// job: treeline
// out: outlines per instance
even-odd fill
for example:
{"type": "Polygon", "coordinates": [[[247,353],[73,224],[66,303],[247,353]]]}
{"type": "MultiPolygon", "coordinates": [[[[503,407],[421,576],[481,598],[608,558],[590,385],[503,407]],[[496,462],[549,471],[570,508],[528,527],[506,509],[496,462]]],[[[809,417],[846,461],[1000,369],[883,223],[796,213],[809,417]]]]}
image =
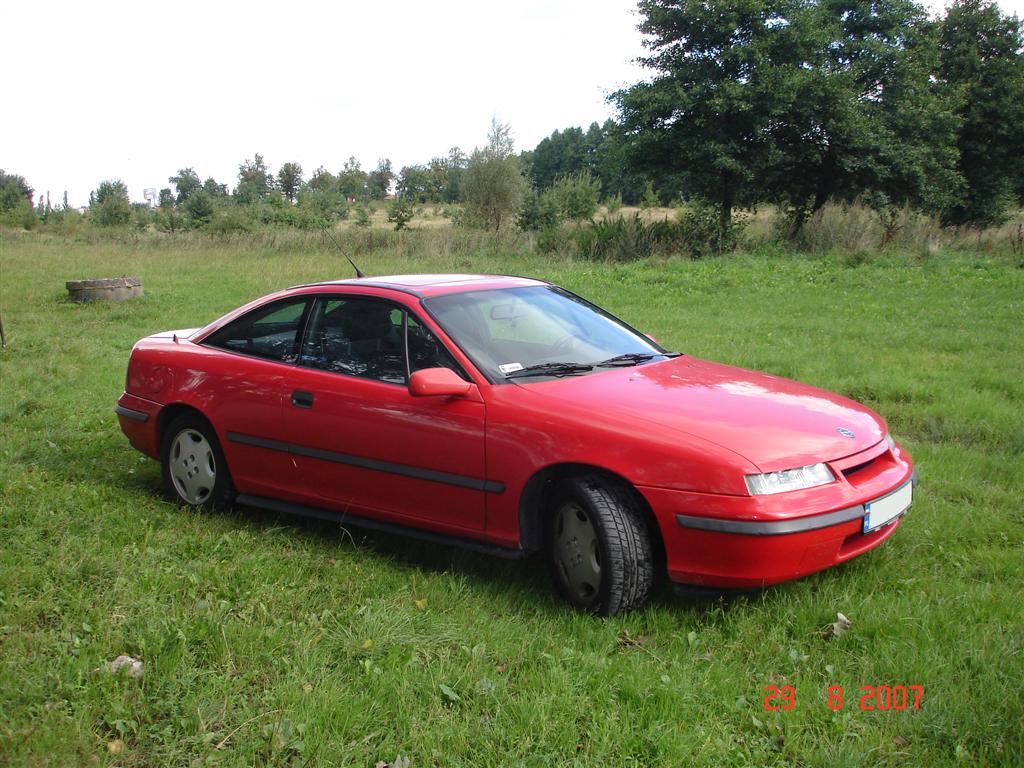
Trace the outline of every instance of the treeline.
{"type": "MultiPolygon", "coordinates": [[[[858,202],[888,217],[906,209],[937,217],[943,225],[988,226],[1001,223],[1024,199],[1024,43],[1020,19],[1006,16],[989,0],[957,0],[940,20],[930,18],[922,5],[909,0],[643,0],[639,4],[648,53],[642,60],[652,77],[612,95],[619,119],[556,131],[531,150],[515,152],[509,126],[494,122],[486,144],[467,155],[457,147],[427,162],[395,170],[388,158],[366,171],[353,156],[336,172],[320,167],[307,176],[298,163],[286,162],[274,174],[259,153],[241,163],[233,187],[185,167],[169,178],[153,208],[131,203],[122,181],[103,181],[91,195],[85,220],[98,225],[235,232],[269,224],[316,229],[345,218],[368,227],[374,202],[388,200],[388,219],[400,230],[415,216],[415,205],[435,204],[456,223],[498,229],[516,224],[522,229],[550,232],[566,220],[585,222],[603,202],[612,214],[622,205],[687,205],[691,231],[706,235],[714,251],[736,242],[734,210],[772,203],[785,212],[785,235],[794,240],[825,204],[858,202]]],[[[35,201],[25,178],[0,171],[0,221],[22,227],[79,216],[63,202],[35,201]]]]}

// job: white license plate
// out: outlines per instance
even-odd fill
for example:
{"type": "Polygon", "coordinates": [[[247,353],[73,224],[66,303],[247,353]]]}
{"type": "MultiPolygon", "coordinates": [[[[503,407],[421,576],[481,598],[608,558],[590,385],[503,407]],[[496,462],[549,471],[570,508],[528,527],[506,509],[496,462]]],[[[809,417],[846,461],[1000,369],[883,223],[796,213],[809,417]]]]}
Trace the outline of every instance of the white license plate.
{"type": "Polygon", "coordinates": [[[908,482],[901,487],[888,495],[865,504],[865,514],[863,526],[864,533],[880,528],[905,512],[910,506],[912,502],[912,482],[908,482]]]}

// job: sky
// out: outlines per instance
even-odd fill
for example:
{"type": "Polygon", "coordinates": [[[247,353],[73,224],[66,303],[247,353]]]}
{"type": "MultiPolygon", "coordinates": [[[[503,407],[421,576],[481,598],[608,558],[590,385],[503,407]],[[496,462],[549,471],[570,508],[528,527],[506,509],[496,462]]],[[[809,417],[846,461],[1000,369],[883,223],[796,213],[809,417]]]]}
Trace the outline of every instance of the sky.
{"type": "MultiPolygon", "coordinates": [[[[457,145],[467,152],[484,143],[492,117],[511,125],[518,149],[530,149],[554,130],[600,122],[614,114],[606,95],[645,77],[635,58],[644,54],[634,0],[454,0],[367,2],[176,0],[170,3],[50,0],[46,2],[4,2],[0,12],[5,64],[5,119],[0,122],[0,169],[23,176],[39,195],[49,192],[55,205],[67,189],[70,205],[86,205],[90,191],[105,179],[123,179],[133,200],[142,200],[144,187],[169,187],[168,177],[185,167],[234,187],[239,164],[260,152],[273,172],[286,162],[300,162],[307,176],[320,165],[335,173],[353,155],[370,171],[381,157],[390,158],[396,171],[404,165],[426,162],[457,145]]],[[[1000,0],[1003,10],[1024,17],[1024,0],[1000,0]]]]}

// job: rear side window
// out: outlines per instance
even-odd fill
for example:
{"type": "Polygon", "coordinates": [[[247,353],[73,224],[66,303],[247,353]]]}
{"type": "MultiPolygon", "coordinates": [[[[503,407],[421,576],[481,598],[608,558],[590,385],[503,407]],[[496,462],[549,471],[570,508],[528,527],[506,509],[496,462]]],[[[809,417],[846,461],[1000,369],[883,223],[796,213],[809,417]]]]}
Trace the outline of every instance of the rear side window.
{"type": "Polygon", "coordinates": [[[210,335],[203,343],[207,345],[235,352],[288,363],[295,362],[298,356],[298,344],[309,302],[307,297],[274,303],[251,311],[210,335]]]}

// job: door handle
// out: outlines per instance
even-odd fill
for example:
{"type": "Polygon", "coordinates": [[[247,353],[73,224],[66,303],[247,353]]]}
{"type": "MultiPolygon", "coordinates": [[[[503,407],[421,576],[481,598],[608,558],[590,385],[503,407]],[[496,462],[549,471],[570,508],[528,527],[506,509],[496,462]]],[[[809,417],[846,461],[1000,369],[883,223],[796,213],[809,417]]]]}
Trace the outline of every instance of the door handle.
{"type": "Polygon", "coordinates": [[[291,404],[296,407],[305,408],[313,408],[314,397],[312,393],[304,391],[296,390],[291,393],[291,404]]]}

